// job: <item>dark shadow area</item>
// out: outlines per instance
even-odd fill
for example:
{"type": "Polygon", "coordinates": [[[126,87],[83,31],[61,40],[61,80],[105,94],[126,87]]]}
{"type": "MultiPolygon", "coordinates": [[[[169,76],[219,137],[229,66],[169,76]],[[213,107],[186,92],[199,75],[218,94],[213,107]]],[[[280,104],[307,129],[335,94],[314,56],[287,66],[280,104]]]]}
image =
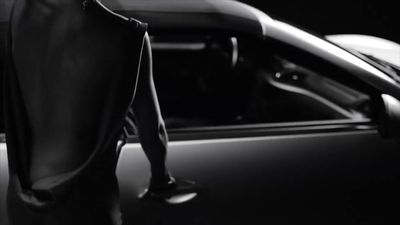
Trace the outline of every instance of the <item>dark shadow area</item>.
{"type": "Polygon", "coordinates": [[[246,0],[242,1],[256,7],[272,16],[294,24],[323,35],[328,34],[341,34],[345,33],[354,34],[363,34],[376,36],[394,41],[400,44],[400,28],[398,24],[398,8],[396,2],[387,0],[381,1],[373,0],[375,1],[351,0],[347,1],[343,0],[333,1],[319,1],[315,0],[297,1],[286,0],[278,1],[246,0]]]}

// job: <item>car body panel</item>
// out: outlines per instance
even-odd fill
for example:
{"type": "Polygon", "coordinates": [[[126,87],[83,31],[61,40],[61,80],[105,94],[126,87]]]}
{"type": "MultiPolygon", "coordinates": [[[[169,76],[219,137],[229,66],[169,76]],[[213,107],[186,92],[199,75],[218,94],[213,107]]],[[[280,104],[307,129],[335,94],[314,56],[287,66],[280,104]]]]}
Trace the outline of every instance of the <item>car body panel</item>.
{"type": "MultiPolygon", "coordinates": [[[[149,171],[143,168],[146,163],[138,145],[129,145],[121,158],[118,170],[123,198],[123,207],[127,210],[128,222],[134,222],[137,218],[149,224],[160,222],[167,224],[173,223],[182,224],[330,224],[345,224],[351,216],[347,214],[349,209],[341,207],[351,200],[355,205],[365,202],[378,205],[368,205],[368,210],[376,209],[370,216],[382,216],[382,210],[390,211],[390,207],[380,205],[381,199],[365,199],[376,190],[388,188],[384,183],[389,182],[396,183],[396,178],[399,174],[397,163],[399,156],[396,143],[392,141],[381,141],[376,132],[360,132],[304,135],[294,135],[271,137],[259,137],[232,139],[221,139],[201,141],[171,142],[169,153],[169,164],[175,175],[192,179],[204,186],[204,191],[193,201],[181,206],[169,206],[137,202],[136,196],[147,181],[149,171]],[[361,190],[360,199],[348,199],[350,194],[361,190]],[[378,143],[384,150],[369,147],[378,143]],[[134,177],[139,179],[128,179],[134,177]]],[[[395,189],[392,185],[384,196],[392,196],[396,199],[395,189]]],[[[367,211],[361,210],[362,215],[367,211]]]]}
{"type": "Polygon", "coordinates": [[[364,54],[371,55],[381,60],[391,63],[396,66],[400,67],[400,45],[392,41],[377,37],[367,35],[347,34],[332,34],[325,37],[330,41],[335,43],[347,49],[356,51],[364,54]]]}
{"type": "MultiPolygon", "coordinates": [[[[345,224],[351,219],[357,220],[357,213],[371,219],[378,218],[391,212],[391,206],[379,204],[398,200],[397,189],[399,185],[397,179],[400,169],[397,165],[400,157],[395,141],[384,141],[373,131],[357,132],[322,133],[309,135],[284,135],[273,137],[259,137],[170,142],[169,149],[168,163],[173,173],[180,177],[190,178],[203,185],[204,189],[193,201],[180,205],[169,205],[156,202],[139,202],[137,196],[146,187],[149,176],[149,166],[139,144],[129,144],[125,146],[119,161],[117,172],[120,184],[122,208],[126,223],[145,224],[260,224],[345,224]],[[390,196],[391,200],[377,198],[375,191],[386,191],[379,196],[386,198],[390,196]],[[347,207],[359,207],[359,204],[368,204],[356,210],[347,207]]],[[[5,146],[1,147],[2,173],[1,191],[4,197],[5,181],[5,146]]]]}
{"type": "Polygon", "coordinates": [[[204,30],[241,32],[259,36],[263,35],[262,27],[254,13],[243,8],[248,6],[240,2],[223,0],[217,1],[212,1],[208,0],[198,1],[167,0],[167,1],[160,0],[140,1],[106,1],[101,2],[111,9],[125,16],[136,18],[149,24],[149,28],[152,32],[166,29],[170,32],[182,30],[190,30],[194,32],[204,30]]]}
{"type": "Polygon", "coordinates": [[[4,142],[4,140],[0,140],[0,224],[3,225],[3,224],[7,225],[6,220],[7,216],[6,211],[6,197],[8,182],[9,177],[8,176],[8,165],[7,154],[6,145],[4,142]]]}
{"type": "MultiPolygon", "coordinates": [[[[400,158],[397,142],[391,141],[384,141],[373,131],[364,131],[360,132],[343,132],[294,135],[283,135],[271,137],[230,138],[190,141],[172,141],[169,145],[168,163],[173,173],[180,177],[190,178],[203,185],[204,189],[193,201],[180,205],[169,205],[156,202],[138,201],[137,195],[146,187],[149,176],[149,165],[138,143],[126,144],[118,164],[117,173],[120,183],[122,208],[126,223],[145,224],[248,224],[343,224],[358,217],[350,213],[359,213],[369,219],[388,215],[391,211],[391,206],[379,204],[388,200],[376,197],[375,191],[386,191],[379,196],[386,198],[390,196],[393,203],[398,200],[397,189],[399,185],[397,178],[400,172],[397,162],[400,158]],[[356,210],[347,207],[352,206],[356,207],[360,204],[368,204],[356,210]]],[[[4,197],[7,161],[5,147],[1,145],[1,196],[4,197]]]]}

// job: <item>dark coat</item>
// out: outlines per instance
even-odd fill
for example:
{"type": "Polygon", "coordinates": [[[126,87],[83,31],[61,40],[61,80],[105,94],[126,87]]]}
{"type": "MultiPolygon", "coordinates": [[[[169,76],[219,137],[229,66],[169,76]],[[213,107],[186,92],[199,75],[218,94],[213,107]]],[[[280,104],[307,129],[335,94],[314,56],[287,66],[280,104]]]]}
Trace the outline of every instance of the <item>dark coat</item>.
{"type": "Polygon", "coordinates": [[[5,106],[6,132],[10,174],[9,209],[12,224],[120,224],[118,197],[118,186],[114,172],[117,158],[115,149],[128,109],[134,98],[146,25],[135,20],[122,17],[109,11],[96,1],[88,1],[84,4],[76,0],[18,0],[12,13],[8,49],[9,54],[5,76],[5,106]]]}

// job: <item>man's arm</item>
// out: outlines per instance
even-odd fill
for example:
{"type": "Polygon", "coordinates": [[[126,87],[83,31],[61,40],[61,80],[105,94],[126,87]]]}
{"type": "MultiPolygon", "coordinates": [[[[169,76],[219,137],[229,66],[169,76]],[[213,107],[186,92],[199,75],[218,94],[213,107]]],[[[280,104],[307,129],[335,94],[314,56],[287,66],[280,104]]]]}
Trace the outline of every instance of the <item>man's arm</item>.
{"type": "Polygon", "coordinates": [[[170,181],[169,173],[166,167],[166,159],[168,138],[163,119],[161,113],[157,97],[153,79],[152,66],[152,59],[150,42],[148,34],[146,32],[144,43],[141,63],[137,86],[136,94],[132,104],[133,113],[135,118],[135,123],[141,144],[144,151],[151,164],[152,180],[151,178],[152,185],[158,185],[170,181]]]}

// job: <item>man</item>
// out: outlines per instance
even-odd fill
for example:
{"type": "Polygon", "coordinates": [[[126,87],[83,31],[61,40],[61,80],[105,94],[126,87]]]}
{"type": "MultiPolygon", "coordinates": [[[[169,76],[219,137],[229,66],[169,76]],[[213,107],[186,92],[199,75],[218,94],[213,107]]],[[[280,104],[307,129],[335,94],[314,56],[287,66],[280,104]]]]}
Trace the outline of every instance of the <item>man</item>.
{"type": "Polygon", "coordinates": [[[80,224],[113,225],[122,223],[120,213],[118,198],[118,184],[115,173],[117,158],[116,146],[127,117],[135,120],[141,143],[150,162],[152,175],[149,188],[144,196],[162,198],[179,189],[165,166],[167,142],[167,136],[155,93],[151,68],[151,51],[145,24],[133,19],[128,19],[113,13],[96,1],[66,0],[16,0],[11,16],[8,49],[7,71],[5,75],[5,115],[10,174],[10,181],[8,195],[8,211],[11,224],[36,225],[80,224]],[[133,110],[127,116],[130,105],[133,110]]]}

